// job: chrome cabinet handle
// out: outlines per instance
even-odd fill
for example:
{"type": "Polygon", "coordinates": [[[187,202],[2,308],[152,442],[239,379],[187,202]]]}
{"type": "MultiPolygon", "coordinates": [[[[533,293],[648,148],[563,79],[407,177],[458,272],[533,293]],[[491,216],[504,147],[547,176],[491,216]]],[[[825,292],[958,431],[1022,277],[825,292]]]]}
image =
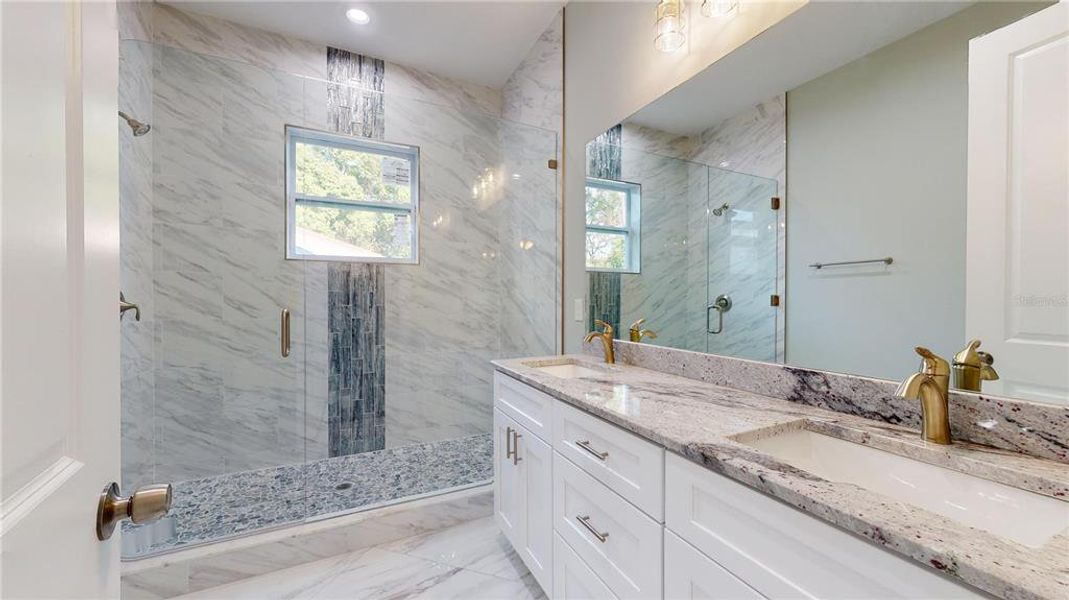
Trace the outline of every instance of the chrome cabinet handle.
{"type": "Polygon", "coordinates": [[[506,459],[512,458],[514,450],[512,448],[512,435],[513,431],[511,427],[506,427],[506,459]]]}
{"type": "Polygon", "coordinates": [[[585,516],[576,516],[577,521],[596,537],[600,542],[604,543],[609,536],[608,532],[603,533],[599,532],[589,523],[590,517],[589,515],[585,516]]]}
{"type": "Polygon", "coordinates": [[[590,442],[587,440],[574,442],[577,446],[601,461],[605,461],[610,453],[606,452],[599,452],[595,450],[590,446],[590,442]]]}
{"type": "Polygon", "coordinates": [[[127,310],[135,310],[134,316],[136,322],[141,320],[141,312],[138,304],[127,302],[122,291],[120,291],[120,321],[127,310]]]}
{"type": "Polygon", "coordinates": [[[522,436],[514,429],[512,433],[513,439],[513,464],[516,465],[523,459],[518,456],[518,441],[522,436]]]}
{"type": "Polygon", "coordinates": [[[281,356],[284,358],[290,356],[291,344],[290,310],[285,308],[281,310],[281,356]]]}

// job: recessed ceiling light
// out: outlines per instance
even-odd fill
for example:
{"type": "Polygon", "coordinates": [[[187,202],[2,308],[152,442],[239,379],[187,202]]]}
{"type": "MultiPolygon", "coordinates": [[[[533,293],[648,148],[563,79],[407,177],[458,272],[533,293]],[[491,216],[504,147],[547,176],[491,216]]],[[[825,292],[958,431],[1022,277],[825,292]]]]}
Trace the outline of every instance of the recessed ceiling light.
{"type": "Polygon", "coordinates": [[[356,8],[352,8],[346,11],[346,16],[351,22],[362,25],[370,23],[370,17],[368,13],[363,10],[356,8]]]}

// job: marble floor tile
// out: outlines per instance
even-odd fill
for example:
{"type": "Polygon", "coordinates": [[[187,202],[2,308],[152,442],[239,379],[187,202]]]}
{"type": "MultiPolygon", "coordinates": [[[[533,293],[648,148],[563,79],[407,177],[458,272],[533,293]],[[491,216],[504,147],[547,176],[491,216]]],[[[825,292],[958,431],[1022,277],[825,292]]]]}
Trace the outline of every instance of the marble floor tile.
{"type": "Polygon", "coordinates": [[[546,597],[497,531],[491,518],[485,518],[434,533],[329,558],[184,596],[188,599],[274,599],[291,598],[314,599],[380,599],[384,598],[463,599],[542,599],[546,597]]]}

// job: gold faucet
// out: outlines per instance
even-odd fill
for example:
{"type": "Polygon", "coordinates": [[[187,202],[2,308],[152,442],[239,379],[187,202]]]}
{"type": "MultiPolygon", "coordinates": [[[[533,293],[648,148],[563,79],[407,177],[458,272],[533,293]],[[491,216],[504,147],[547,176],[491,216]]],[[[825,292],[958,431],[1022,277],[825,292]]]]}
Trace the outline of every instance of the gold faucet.
{"type": "Polygon", "coordinates": [[[963,390],[980,392],[983,381],[998,380],[999,376],[992,366],[994,359],[989,353],[976,350],[982,344],[979,339],[974,339],[962,350],[954,356],[952,368],[954,387],[963,390]]]}
{"type": "Polygon", "coordinates": [[[926,348],[917,346],[915,350],[922,358],[921,371],[911,375],[899,385],[895,393],[898,397],[920,401],[922,412],[922,436],[925,441],[941,444],[951,444],[951,438],[948,414],[948,402],[950,365],[946,360],[936,355],[926,348]]]}
{"type": "Polygon", "coordinates": [[[614,334],[614,329],[610,324],[600,320],[595,320],[595,324],[603,328],[603,332],[593,331],[585,335],[585,343],[589,343],[596,338],[600,338],[604,348],[605,362],[611,364],[615,362],[615,357],[613,344],[614,334]]]}
{"type": "Polygon", "coordinates": [[[630,341],[636,343],[640,342],[645,337],[651,339],[656,339],[657,335],[655,332],[649,329],[643,329],[642,324],[647,320],[644,318],[640,318],[630,326],[630,341]]]}

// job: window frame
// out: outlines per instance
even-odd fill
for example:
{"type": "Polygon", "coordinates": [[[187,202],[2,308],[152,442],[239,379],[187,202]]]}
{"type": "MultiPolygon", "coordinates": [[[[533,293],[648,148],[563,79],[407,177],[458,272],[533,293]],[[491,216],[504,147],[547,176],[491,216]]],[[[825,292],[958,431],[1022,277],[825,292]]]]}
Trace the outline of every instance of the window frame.
{"type": "Polygon", "coordinates": [[[286,201],[286,260],[297,260],[389,264],[419,264],[420,214],[420,150],[418,146],[386,142],[290,125],[285,125],[285,141],[286,147],[284,160],[286,201]],[[296,147],[298,142],[310,143],[323,146],[393,157],[408,161],[410,165],[410,204],[400,204],[298,194],[296,187],[296,147]],[[361,209],[376,212],[399,214],[408,214],[411,222],[411,257],[359,257],[342,255],[300,254],[296,252],[296,210],[298,203],[320,206],[361,209]]]}
{"type": "Polygon", "coordinates": [[[630,182],[591,177],[587,177],[584,186],[584,216],[586,207],[586,188],[591,187],[622,192],[626,194],[625,206],[627,227],[617,227],[585,223],[584,240],[584,265],[587,272],[599,272],[633,274],[640,274],[641,267],[641,184],[630,182]],[[588,232],[625,235],[625,267],[618,268],[593,267],[586,265],[585,239],[588,232]]]}

